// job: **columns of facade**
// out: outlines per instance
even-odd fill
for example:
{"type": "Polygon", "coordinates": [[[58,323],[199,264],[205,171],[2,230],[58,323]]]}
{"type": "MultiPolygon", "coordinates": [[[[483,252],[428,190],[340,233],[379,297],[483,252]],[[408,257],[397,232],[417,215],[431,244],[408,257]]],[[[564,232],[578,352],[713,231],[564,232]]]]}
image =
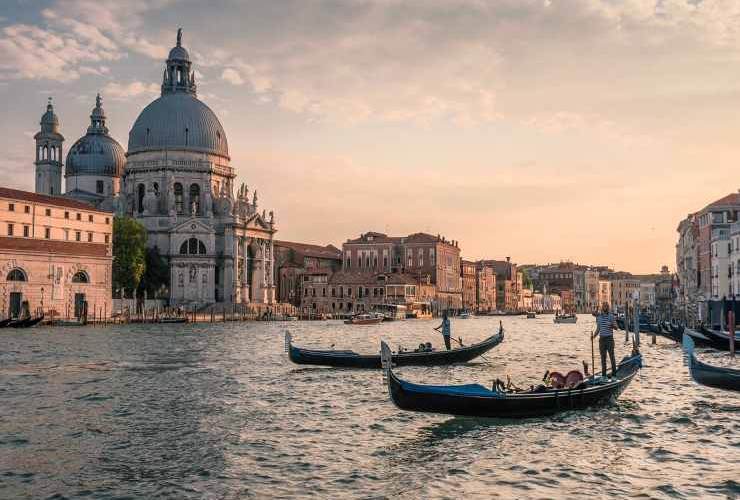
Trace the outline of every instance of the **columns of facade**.
{"type": "Polygon", "coordinates": [[[235,257],[233,253],[234,251],[234,234],[233,227],[226,227],[224,230],[224,244],[223,267],[223,294],[222,301],[226,302],[230,302],[234,300],[234,275],[235,277],[234,269],[235,257]]]}
{"type": "Polygon", "coordinates": [[[248,278],[250,262],[249,261],[249,250],[248,248],[251,243],[250,239],[245,237],[244,241],[242,261],[243,268],[244,270],[242,278],[242,294],[243,302],[247,303],[251,301],[250,291],[251,283],[249,283],[248,278]]]}

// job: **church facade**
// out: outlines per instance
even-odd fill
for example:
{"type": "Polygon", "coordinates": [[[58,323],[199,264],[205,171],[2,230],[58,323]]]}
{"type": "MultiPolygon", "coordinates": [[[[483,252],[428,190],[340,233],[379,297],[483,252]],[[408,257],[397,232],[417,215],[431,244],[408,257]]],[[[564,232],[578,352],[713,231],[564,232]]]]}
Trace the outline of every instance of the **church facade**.
{"type": "MultiPolygon", "coordinates": [[[[109,135],[101,98],[97,97],[87,134],[73,145],[66,158],[66,196],[124,216],[133,217],[148,230],[148,247],[156,247],[168,263],[170,272],[169,301],[171,305],[222,303],[275,303],[274,250],[275,221],[273,212],[259,209],[257,192],[250,193],[246,184],[237,185],[235,172],[231,165],[226,134],[216,114],[197,97],[195,75],[189,53],[182,45],[182,33],[178,30],[176,46],[170,51],[164,70],[160,96],[143,109],[130,130],[127,152],[109,135]]],[[[37,137],[37,191],[46,194],[61,194],[62,142],[58,120],[50,102],[37,137]]]]}

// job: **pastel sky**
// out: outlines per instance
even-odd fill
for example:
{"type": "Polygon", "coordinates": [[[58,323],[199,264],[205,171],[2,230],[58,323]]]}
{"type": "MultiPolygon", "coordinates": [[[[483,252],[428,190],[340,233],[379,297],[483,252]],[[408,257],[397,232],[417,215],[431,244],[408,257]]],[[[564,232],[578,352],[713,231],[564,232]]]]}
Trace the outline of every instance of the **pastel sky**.
{"type": "Polygon", "coordinates": [[[140,110],[159,93],[164,60],[179,26],[184,27],[183,43],[194,57],[200,98],[214,109],[225,127],[238,180],[258,189],[262,206],[275,210],[281,240],[337,244],[370,229],[400,235],[421,230],[459,240],[466,259],[511,257],[519,263],[571,260],[651,273],[665,263],[674,268],[675,226],[687,214],[736,189],[740,156],[740,2],[732,0],[328,0],[197,1],[193,0],[3,0],[0,12],[0,150],[0,185],[33,190],[33,139],[48,96],[53,96],[68,148],[85,131],[96,92],[101,91],[112,135],[126,148],[129,130],[140,110]]]}

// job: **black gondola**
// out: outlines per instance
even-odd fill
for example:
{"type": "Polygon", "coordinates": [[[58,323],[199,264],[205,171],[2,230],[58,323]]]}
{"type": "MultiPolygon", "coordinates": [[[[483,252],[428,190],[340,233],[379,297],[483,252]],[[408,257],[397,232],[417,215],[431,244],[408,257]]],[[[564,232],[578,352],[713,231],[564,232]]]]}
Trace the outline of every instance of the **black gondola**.
{"type": "MultiPolygon", "coordinates": [[[[725,332],[711,329],[701,326],[699,329],[700,333],[706,337],[708,341],[707,344],[715,349],[729,351],[730,348],[729,343],[729,334],[725,332]]],[[[740,338],[736,332],[736,345],[740,345],[740,338]]]]}
{"type": "Polygon", "coordinates": [[[0,328],[4,328],[8,326],[13,320],[12,318],[6,318],[8,319],[0,320],[0,328]]]}
{"type": "Polygon", "coordinates": [[[563,411],[584,409],[614,401],[626,388],[635,376],[641,366],[641,355],[637,353],[619,363],[616,379],[604,379],[599,377],[595,383],[588,380],[572,389],[551,389],[510,392],[493,391],[478,384],[448,386],[424,385],[411,383],[398,378],[391,367],[390,358],[390,351],[386,343],[381,343],[384,371],[391,399],[396,406],[403,410],[478,417],[521,418],[547,416],[563,411]]]}
{"type": "Polygon", "coordinates": [[[684,334],[683,341],[683,346],[686,352],[689,371],[693,379],[699,384],[716,388],[735,391],[740,391],[740,370],[713,366],[698,360],[694,352],[694,342],[690,336],[684,334]]]}
{"type": "Polygon", "coordinates": [[[30,317],[26,318],[12,321],[6,326],[16,328],[28,328],[34,326],[39,323],[44,319],[43,315],[34,318],[30,317]]]}
{"type": "MultiPolygon", "coordinates": [[[[440,350],[420,352],[407,352],[392,354],[393,362],[400,366],[428,366],[445,365],[468,362],[484,354],[502,342],[504,338],[504,329],[500,327],[499,332],[479,343],[450,350],[440,350]]],[[[285,347],[291,361],[297,364],[369,369],[382,367],[380,354],[372,355],[362,355],[349,350],[317,350],[301,348],[292,345],[292,338],[290,333],[286,331],[285,336],[285,347]]]]}

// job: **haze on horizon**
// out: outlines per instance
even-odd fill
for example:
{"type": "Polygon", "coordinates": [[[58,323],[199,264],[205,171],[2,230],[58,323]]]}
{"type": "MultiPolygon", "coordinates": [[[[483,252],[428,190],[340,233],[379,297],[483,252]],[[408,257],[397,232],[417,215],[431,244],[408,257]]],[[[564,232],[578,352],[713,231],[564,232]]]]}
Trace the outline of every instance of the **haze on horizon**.
{"type": "Polygon", "coordinates": [[[112,135],[126,148],[129,128],[142,108],[158,95],[163,63],[178,26],[184,29],[183,43],[195,60],[199,97],[216,111],[225,128],[238,181],[258,189],[261,202],[276,210],[280,239],[336,245],[369,229],[399,235],[421,230],[459,240],[465,259],[510,257],[521,264],[569,260],[643,273],[657,272],[663,263],[675,268],[676,225],[687,214],[737,189],[740,37],[740,2],[728,0],[505,0],[486,2],[471,0],[222,1],[217,7],[187,0],[51,0],[36,2],[8,0],[0,14],[0,96],[6,109],[0,124],[0,146],[6,155],[0,167],[0,185],[33,190],[33,140],[47,97],[52,95],[65,137],[65,152],[85,132],[96,93],[101,91],[112,135]]]}

